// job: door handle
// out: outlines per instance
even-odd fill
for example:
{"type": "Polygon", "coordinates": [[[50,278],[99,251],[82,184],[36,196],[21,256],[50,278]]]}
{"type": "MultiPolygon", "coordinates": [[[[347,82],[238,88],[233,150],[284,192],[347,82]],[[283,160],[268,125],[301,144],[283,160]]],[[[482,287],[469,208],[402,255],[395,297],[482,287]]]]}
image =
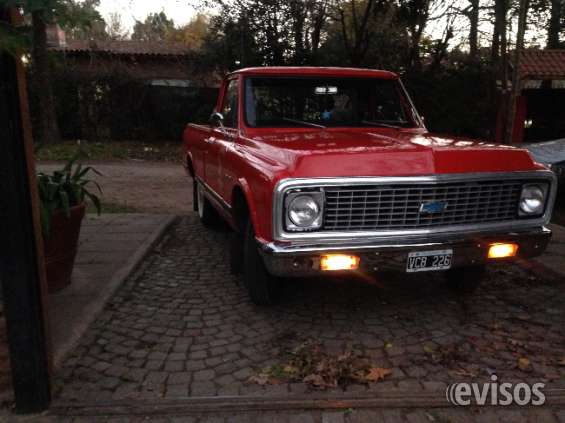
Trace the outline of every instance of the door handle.
{"type": "Polygon", "coordinates": [[[205,143],[210,144],[214,143],[215,139],[212,137],[208,137],[210,138],[206,138],[204,139],[205,143]]]}

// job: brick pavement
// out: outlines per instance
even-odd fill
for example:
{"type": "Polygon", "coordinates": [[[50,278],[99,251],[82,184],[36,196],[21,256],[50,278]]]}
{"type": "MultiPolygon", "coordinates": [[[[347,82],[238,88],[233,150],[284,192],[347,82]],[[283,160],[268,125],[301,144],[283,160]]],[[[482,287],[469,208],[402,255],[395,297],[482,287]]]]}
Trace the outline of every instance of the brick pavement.
{"type": "Polygon", "coordinates": [[[352,409],[344,411],[327,410],[315,411],[308,410],[247,412],[198,414],[181,414],[163,416],[155,415],[107,415],[101,414],[85,416],[59,416],[47,415],[22,418],[12,417],[8,420],[1,420],[17,423],[22,422],[45,423],[93,423],[97,422],[112,423],[140,423],[144,422],[163,423],[382,423],[533,423],[565,423],[565,411],[554,409],[530,408],[523,409],[513,408],[507,408],[496,410],[492,408],[483,408],[420,409],[393,408],[389,409],[352,409]]]}
{"type": "Polygon", "coordinates": [[[162,234],[175,217],[167,215],[133,214],[104,214],[100,216],[94,215],[87,215],[83,222],[71,285],[59,292],[48,296],[48,308],[55,366],[59,365],[62,358],[74,345],[102,309],[106,301],[128,276],[162,234]]]}
{"type": "Polygon", "coordinates": [[[493,372],[503,381],[545,382],[548,388],[565,388],[565,346],[562,322],[565,314],[561,281],[540,279],[516,266],[501,266],[489,271],[488,279],[477,294],[463,300],[445,289],[439,275],[384,275],[367,283],[358,279],[310,280],[287,281],[283,302],[271,308],[257,308],[250,303],[237,277],[229,275],[227,267],[227,232],[204,230],[193,214],[178,223],[144,263],[141,269],[128,280],[111,300],[57,375],[57,397],[59,402],[148,401],[210,396],[261,396],[306,398],[320,394],[303,383],[286,383],[262,386],[249,382],[249,377],[264,367],[286,362],[286,352],[307,339],[319,341],[332,354],[347,348],[366,356],[376,365],[393,369],[393,373],[386,381],[365,385],[355,384],[328,392],[334,396],[349,397],[395,391],[406,394],[426,392],[441,394],[446,384],[457,381],[487,381],[493,372]],[[528,366],[517,367],[519,358],[528,358],[528,366]]]}

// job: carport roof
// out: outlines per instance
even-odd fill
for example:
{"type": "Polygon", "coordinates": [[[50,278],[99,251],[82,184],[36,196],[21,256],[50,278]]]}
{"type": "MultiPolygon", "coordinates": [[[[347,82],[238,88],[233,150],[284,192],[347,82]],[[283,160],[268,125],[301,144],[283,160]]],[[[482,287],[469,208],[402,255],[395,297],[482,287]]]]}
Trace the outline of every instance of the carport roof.
{"type": "Polygon", "coordinates": [[[565,50],[526,50],[521,53],[520,60],[520,77],[523,79],[565,79],[565,50]]]}
{"type": "Polygon", "coordinates": [[[51,50],[69,53],[91,53],[96,52],[114,55],[157,56],[182,56],[186,55],[191,51],[184,45],[176,43],[157,42],[126,40],[74,40],[68,41],[65,45],[49,47],[51,50]]]}

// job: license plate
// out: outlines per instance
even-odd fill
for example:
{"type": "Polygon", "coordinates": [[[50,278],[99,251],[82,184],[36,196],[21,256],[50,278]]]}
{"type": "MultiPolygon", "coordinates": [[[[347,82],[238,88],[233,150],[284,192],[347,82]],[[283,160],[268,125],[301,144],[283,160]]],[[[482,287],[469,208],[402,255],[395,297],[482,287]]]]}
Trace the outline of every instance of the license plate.
{"type": "Polygon", "coordinates": [[[411,252],[408,254],[406,271],[409,272],[435,271],[449,269],[451,266],[453,250],[449,249],[447,250],[421,251],[415,252],[411,252]]]}

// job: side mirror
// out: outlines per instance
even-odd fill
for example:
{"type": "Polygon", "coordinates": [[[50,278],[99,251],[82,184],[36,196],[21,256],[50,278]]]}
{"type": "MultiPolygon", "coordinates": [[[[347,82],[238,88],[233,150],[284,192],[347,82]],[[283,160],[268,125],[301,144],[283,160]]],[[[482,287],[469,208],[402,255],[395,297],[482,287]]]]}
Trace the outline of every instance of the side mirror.
{"type": "Polygon", "coordinates": [[[218,112],[214,112],[210,117],[210,119],[209,120],[211,125],[217,127],[222,127],[222,129],[224,125],[223,124],[224,118],[222,114],[218,112]]]}

